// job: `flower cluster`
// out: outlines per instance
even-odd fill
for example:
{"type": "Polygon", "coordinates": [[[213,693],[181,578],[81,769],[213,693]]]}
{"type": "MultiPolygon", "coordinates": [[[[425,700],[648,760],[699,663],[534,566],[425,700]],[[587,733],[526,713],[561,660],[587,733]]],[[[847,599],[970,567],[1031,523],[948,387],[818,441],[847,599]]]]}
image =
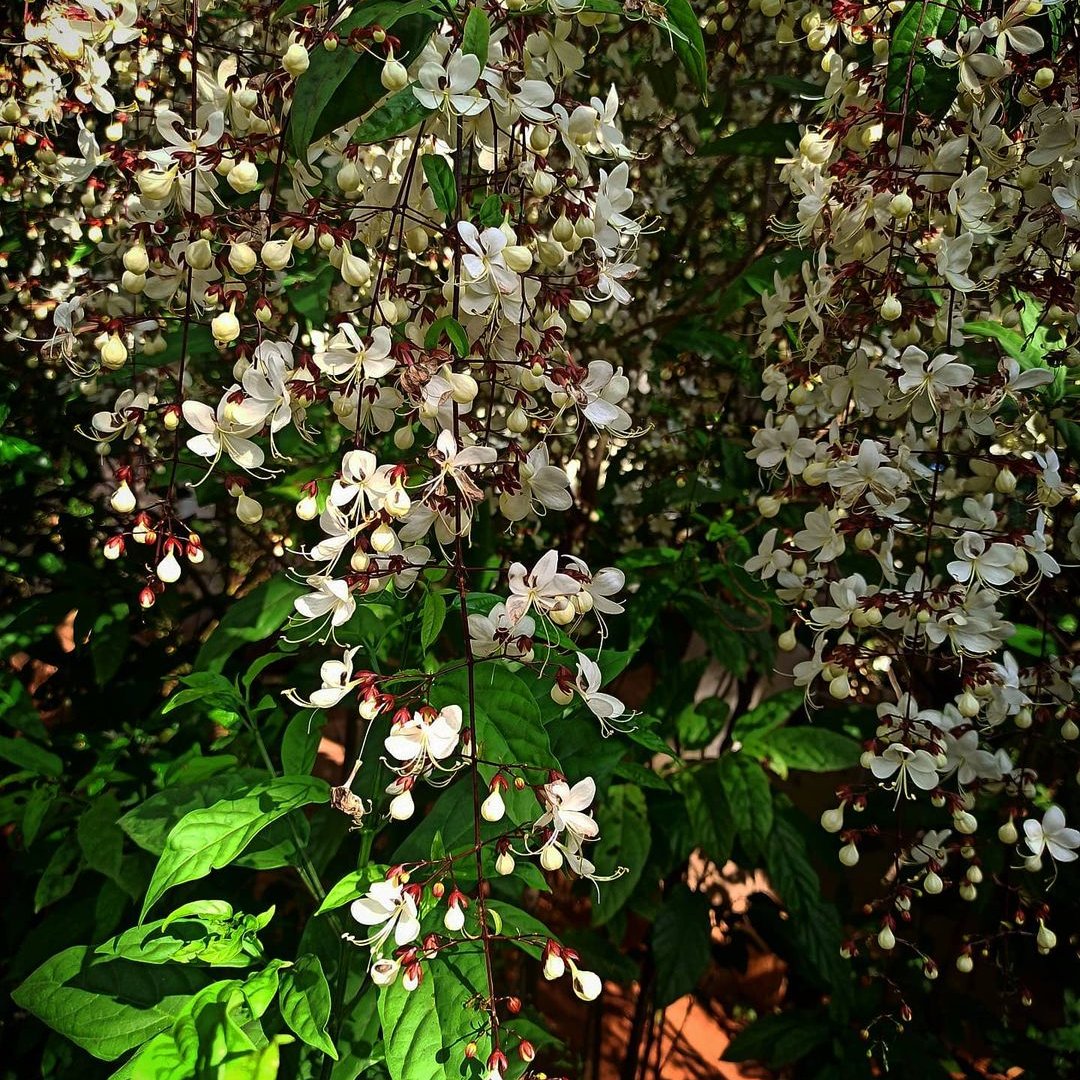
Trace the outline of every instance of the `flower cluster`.
{"type": "MultiPolygon", "coordinates": [[[[776,227],[805,247],[805,260],[795,281],[778,273],[765,299],[759,346],[768,355],[764,397],[770,410],[749,451],[769,489],[756,503],[763,518],[776,520],[747,564],[799,615],[779,641],[784,649],[805,649],[793,671],[811,706],[830,701],[876,703],[878,721],[862,755],[870,783],[843,788],[841,806],[822,815],[825,828],[840,835],[840,861],[852,866],[878,833],[844,822],[844,809],[863,810],[876,782],[898,800],[923,800],[945,816],[944,827],[906,835],[881,913],[878,946],[890,950],[916,896],[942,892],[949,855],[959,853],[964,867],[951,876],[965,899],[975,898],[986,854],[978,828],[986,817],[1029,874],[1073,858],[1076,835],[1050,800],[1061,776],[1036,762],[1032,733],[1066,746],[1080,734],[1080,679],[1068,656],[1059,656],[1046,607],[1065,564],[1080,558],[1080,485],[1068,448],[1077,429],[1061,406],[1076,396],[1079,229],[1075,195],[1080,103],[1075,67],[1064,60],[1062,5],[1019,0],[976,19],[961,3],[879,5],[760,4],[787,42],[796,23],[829,77],[822,102],[780,172],[793,197],[794,217],[776,227]],[[1026,609],[1037,626],[1017,625],[1026,609]]],[[[1012,882],[1008,904],[1020,913],[1004,934],[1020,933],[1028,897],[1012,882]]],[[[971,970],[971,948],[965,945],[960,970],[971,970]]]]}

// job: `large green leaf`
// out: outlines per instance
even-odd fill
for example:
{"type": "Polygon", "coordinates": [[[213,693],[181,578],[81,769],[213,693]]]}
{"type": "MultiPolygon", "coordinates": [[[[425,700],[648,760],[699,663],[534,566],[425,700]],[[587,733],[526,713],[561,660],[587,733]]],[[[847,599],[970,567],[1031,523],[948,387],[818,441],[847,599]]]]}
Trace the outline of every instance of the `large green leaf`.
{"type": "Polygon", "coordinates": [[[338,1054],[326,1030],[331,1010],[331,994],[319,958],[311,953],[298,958],[293,967],[287,970],[283,977],[280,995],[280,1009],[283,1018],[291,1030],[309,1045],[323,1052],[336,1061],[338,1054]]]}
{"type": "Polygon", "coordinates": [[[177,965],[159,966],[136,963],[124,959],[95,962],[89,947],[75,946],[56,954],[32,973],[12,995],[17,1004],[100,1060],[114,1060],[169,1026],[187,998],[206,983],[206,976],[197,969],[177,965]]]}
{"type": "Polygon", "coordinates": [[[364,145],[382,143],[410,131],[429,115],[429,111],[417,99],[410,85],[388,97],[357,126],[350,139],[353,143],[364,145]]]}
{"type": "Polygon", "coordinates": [[[296,80],[287,141],[294,154],[304,160],[309,145],[342,125],[362,116],[374,107],[386,93],[380,82],[382,61],[370,53],[358,54],[344,44],[353,29],[373,25],[391,28],[403,44],[403,52],[396,58],[407,65],[420,50],[439,20],[432,12],[437,5],[435,0],[362,0],[335,29],[343,43],[332,52],[320,47],[312,50],[308,69],[296,80]]]}
{"type": "Polygon", "coordinates": [[[672,42],[676,54],[703,98],[707,101],[708,93],[708,71],[704,39],[695,13],[688,0],[667,0],[666,7],[667,22],[679,33],[673,35],[672,42]]]}
{"type": "Polygon", "coordinates": [[[829,730],[808,726],[778,728],[761,737],[744,743],[744,751],[758,757],[768,758],[774,769],[785,776],[787,768],[815,772],[825,772],[849,768],[857,764],[861,751],[860,744],[852,738],[829,730]]]}
{"type": "Polygon", "coordinates": [[[627,869],[627,873],[601,885],[600,901],[593,906],[593,924],[606,923],[621,909],[633,892],[643,872],[651,845],[651,834],[644,793],[634,784],[620,784],[610,788],[597,814],[600,825],[600,839],[586,850],[587,857],[596,864],[599,874],[610,874],[620,865],[627,869]]]}
{"type": "Polygon", "coordinates": [[[698,152],[700,156],[734,156],[771,157],[785,153],[789,143],[797,146],[800,139],[799,125],[793,122],[763,123],[711,141],[701,147],[698,152]]]}
{"type": "Polygon", "coordinates": [[[798,1061],[809,1054],[830,1037],[830,1027],[820,1013],[794,1010],[782,1013],[764,1015],[738,1034],[722,1054],[725,1061],[759,1061],[771,1068],[780,1068],[798,1061]]]}
{"type": "Polygon", "coordinates": [[[709,964],[711,939],[710,906],[705,896],[680,883],[665,901],[653,925],[652,948],[656,971],[655,1005],[659,1008],[665,1007],[693,989],[709,964]]]}
{"type": "Polygon", "coordinates": [[[892,30],[885,90],[885,105],[889,110],[914,109],[936,116],[944,115],[955,96],[956,76],[954,72],[939,65],[925,47],[930,39],[946,36],[955,26],[959,16],[960,0],[915,0],[905,6],[892,30]]]}
{"type": "Polygon", "coordinates": [[[768,779],[759,763],[746,754],[729,752],[719,759],[720,779],[740,840],[751,854],[756,856],[773,826],[773,808],[771,791],[768,779]]]}
{"type": "Polygon", "coordinates": [[[220,672],[232,654],[244,644],[264,640],[280,628],[293,610],[293,602],[304,590],[303,586],[280,574],[274,576],[238,601],[232,604],[198,654],[195,667],[200,670],[220,672]]]}
{"type": "Polygon", "coordinates": [[[277,778],[237,798],[224,799],[207,808],[190,812],[171,830],[147,891],[140,919],[169,888],[206,876],[213,870],[227,865],[240,855],[260,832],[274,821],[295,809],[328,799],[328,787],[324,781],[310,776],[277,778]]]}
{"type": "Polygon", "coordinates": [[[386,1057],[385,1064],[393,1080],[449,1080],[450,1076],[441,1061],[443,1042],[442,1019],[436,1008],[433,981],[436,977],[429,966],[424,978],[413,991],[405,991],[400,978],[388,987],[381,988],[378,997],[378,1008],[382,1026],[386,1057]]]}

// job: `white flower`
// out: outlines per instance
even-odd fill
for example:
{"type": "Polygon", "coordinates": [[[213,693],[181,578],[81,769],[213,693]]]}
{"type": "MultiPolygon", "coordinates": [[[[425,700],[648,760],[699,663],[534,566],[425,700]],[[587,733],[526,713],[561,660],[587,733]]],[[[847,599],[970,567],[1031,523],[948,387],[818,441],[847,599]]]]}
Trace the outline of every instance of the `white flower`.
{"type": "Polygon", "coordinates": [[[551,830],[551,836],[545,843],[553,843],[566,834],[566,843],[578,849],[583,841],[597,838],[599,830],[595,821],[588,812],[596,793],[595,781],[590,777],[586,777],[571,788],[565,780],[559,780],[545,785],[540,793],[547,811],[534,823],[534,830],[551,830]]]}
{"type": "Polygon", "coordinates": [[[1011,567],[1017,551],[1012,545],[998,542],[988,544],[980,534],[966,531],[954,544],[956,559],[948,563],[947,568],[951,576],[960,583],[968,583],[974,580],[991,587],[998,588],[1008,584],[1015,576],[1011,567]]]}
{"type": "Polygon", "coordinates": [[[815,453],[815,443],[810,439],[802,437],[797,418],[790,412],[777,427],[775,414],[770,411],[766,418],[766,425],[755,432],[752,439],[753,447],[747,455],[763,469],[774,470],[782,464],[792,476],[800,476],[815,453]]]}
{"type": "Polygon", "coordinates": [[[455,51],[449,56],[446,67],[434,62],[423,63],[418,72],[419,85],[413,85],[413,93],[422,106],[433,111],[445,109],[449,113],[467,117],[479,114],[487,107],[487,101],[474,90],[481,73],[480,59],[474,55],[455,51]]]}
{"type": "Polygon", "coordinates": [[[497,655],[504,655],[510,658],[528,658],[532,653],[532,642],[535,632],[535,621],[529,616],[524,616],[513,622],[509,619],[505,605],[499,602],[487,614],[473,613],[468,616],[468,622],[473,655],[479,659],[497,655]]]}
{"type": "Polygon", "coordinates": [[[508,585],[511,594],[506,603],[507,618],[515,624],[534,606],[544,613],[564,603],[570,597],[580,591],[581,586],[575,579],[558,571],[558,551],[552,550],[545,553],[530,572],[519,562],[512,563],[508,572],[508,585]]]}
{"type": "Polygon", "coordinates": [[[1025,820],[1023,824],[1026,845],[1033,855],[1037,857],[1047,851],[1054,860],[1060,862],[1071,862],[1077,859],[1076,849],[1080,846],[1080,830],[1066,827],[1064,813],[1058,806],[1053,805],[1045,813],[1041,822],[1031,818],[1025,820]]]}
{"type": "Polygon", "coordinates": [[[942,237],[936,258],[937,273],[944,278],[953,289],[962,292],[968,292],[976,287],[975,282],[966,274],[971,262],[974,237],[972,232],[965,232],[956,237],[942,237]]]}
{"type": "Polygon", "coordinates": [[[511,521],[518,521],[527,516],[530,510],[541,516],[549,509],[566,510],[572,505],[573,501],[569,491],[569,478],[564,470],[550,464],[547,443],[538,443],[529,453],[524,462],[518,463],[516,477],[518,490],[503,492],[499,498],[499,511],[511,521]]]}
{"type": "Polygon", "coordinates": [[[301,618],[309,621],[322,620],[322,627],[328,622],[332,628],[340,627],[350,620],[355,611],[356,602],[349,589],[348,581],[315,575],[309,578],[307,583],[315,585],[315,590],[296,598],[293,605],[301,618]]]}
{"type": "Polygon", "coordinates": [[[485,314],[500,297],[512,296],[520,291],[521,277],[506,265],[503,252],[507,245],[506,235],[500,228],[490,227],[480,232],[471,222],[459,221],[456,228],[467,252],[462,256],[463,282],[466,286],[462,302],[463,309],[472,314],[485,314]]]}
{"type": "Polygon", "coordinates": [[[804,515],[804,528],[796,533],[793,538],[794,543],[799,549],[809,552],[817,551],[817,560],[822,563],[832,561],[845,551],[845,541],[843,536],[836,528],[837,514],[824,506],[815,510],[809,511],[804,515]]]}
{"type": "Polygon", "coordinates": [[[390,356],[392,343],[391,331],[385,326],[374,327],[370,343],[365,344],[352,323],[343,323],[327,344],[325,352],[317,353],[314,359],[319,368],[336,381],[348,383],[354,380],[377,379],[389,374],[396,365],[390,356]]]}
{"type": "Polygon", "coordinates": [[[902,393],[914,396],[926,394],[933,403],[954,389],[969,385],[974,377],[974,370],[968,365],[957,360],[956,355],[941,353],[931,361],[925,352],[916,346],[907,346],[900,358],[900,363],[903,370],[897,384],[902,393]]]}
{"type": "Polygon", "coordinates": [[[298,695],[294,689],[285,690],[285,697],[304,708],[328,709],[339,703],[361,680],[353,677],[353,658],[360,646],[345,651],[342,660],[328,660],[321,665],[320,674],[322,685],[320,689],[312,693],[309,699],[305,700],[298,695]]]}
{"type": "Polygon", "coordinates": [[[404,771],[414,774],[419,774],[433,767],[440,767],[443,760],[453,754],[458,745],[462,724],[462,709],[455,704],[445,707],[436,714],[431,710],[421,710],[414,713],[411,718],[401,723],[395,723],[384,742],[385,749],[390,756],[404,764],[404,771]]]}
{"type": "Polygon", "coordinates": [[[879,755],[872,756],[869,765],[870,771],[878,780],[885,780],[898,773],[897,779],[887,786],[890,790],[894,788],[900,793],[907,794],[907,780],[909,779],[921,790],[931,790],[939,785],[936,760],[925,750],[920,749],[914,750],[901,743],[892,743],[879,755]]]}
{"type": "Polygon", "coordinates": [[[376,957],[391,934],[398,948],[408,944],[419,936],[421,927],[416,903],[412,895],[400,884],[385,880],[371,884],[366,895],[353,902],[350,909],[353,918],[364,926],[380,928],[360,943],[371,945],[372,957],[376,957]]]}
{"type": "Polygon", "coordinates": [[[393,466],[378,466],[376,456],[367,450],[353,450],[347,452],[342,459],[341,476],[334,481],[329,496],[329,503],[337,508],[352,505],[352,513],[362,516],[366,511],[373,514],[380,510],[392,486],[390,476],[393,466]]]}
{"type": "MultiPolygon", "coordinates": [[[[612,695],[600,692],[600,688],[603,684],[603,675],[598,665],[583,653],[578,653],[576,658],[578,670],[575,686],[588,708],[600,722],[602,734],[606,737],[619,728],[617,722],[625,714],[625,705],[617,698],[612,695]]],[[[626,717],[623,722],[630,718],[626,717]]]]}
{"type": "Polygon", "coordinates": [[[258,429],[248,424],[238,423],[236,419],[230,417],[231,409],[228,394],[219,403],[216,412],[204,403],[191,399],[183,401],[182,412],[185,420],[200,433],[187,441],[188,449],[215,465],[223,453],[242,469],[249,472],[259,469],[265,459],[263,449],[246,437],[258,429]]]}

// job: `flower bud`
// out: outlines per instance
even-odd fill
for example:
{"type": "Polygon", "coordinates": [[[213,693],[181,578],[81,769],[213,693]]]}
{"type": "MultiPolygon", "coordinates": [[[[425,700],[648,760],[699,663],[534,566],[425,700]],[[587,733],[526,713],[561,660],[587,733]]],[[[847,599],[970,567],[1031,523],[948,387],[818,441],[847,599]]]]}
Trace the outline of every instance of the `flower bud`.
{"type": "Polygon", "coordinates": [[[1011,819],[999,827],[997,835],[1001,842],[1010,845],[1016,843],[1018,839],[1018,832],[1012,820],[1011,819]]]}
{"type": "Polygon", "coordinates": [[[886,295],[881,304],[880,309],[880,313],[883,320],[887,322],[893,322],[901,316],[903,309],[900,300],[890,293],[886,295]]]}
{"type": "Polygon", "coordinates": [[[782,503],[780,499],[774,496],[768,495],[758,497],[756,504],[757,509],[763,518],[773,518],[779,513],[782,503]]]}
{"type": "Polygon", "coordinates": [[[126,481],[122,481],[110,499],[110,505],[116,513],[125,514],[132,512],[135,508],[137,501],[134,494],[126,481]]]}
{"type": "Polygon", "coordinates": [[[263,508],[258,501],[242,493],[238,499],[236,509],[237,518],[244,524],[253,525],[260,521],[263,515],[263,508]]]}
{"type": "Polygon", "coordinates": [[[602,980],[595,972],[581,970],[571,964],[573,989],[576,996],[580,999],[587,1002],[592,1001],[600,996],[603,987],[602,980]]]}
{"type": "Polygon", "coordinates": [[[177,581],[181,575],[181,567],[171,548],[163,559],[159,562],[156,568],[156,574],[160,581],[170,583],[177,581]]]}
{"type": "Polygon", "coordinates": [[[177,167],[174,166],[166,170],[148,169],[140,171],[136,176],[136,180],[143,197],[153,201],[162,201],[169,198],[172,193],[177,174],[177,167]]]}
{"type": "Polygon", "coordinates": [[[566,966],[564,959],[559,955],[551,952],[544,960],[542,972],[545,979],[552,981],[562,977],[565,972],[566,966]]]}
{"type": "Polygon", "coordinates": [[[213,264],[213,253],[209,243],[206,239],[201,237],[188,245],[184,254],[185,260],[192,269],[202,271],[209,269],[213,264]]]}
{"type": "Polygon", "coordinates": [[[391,800],[388,813],[391,819],[399,821],[407,820],[412,817],[415,811],[415,804],[410,790],[406,790],[397,795],[391,800]]]}
{"type": "Polygon", "coordinates": [[[113,561],[119,558],[124,553],[125,547],[124,538],[120,535],[114,535],[107,540],[103,548],[103,554],[106,559],[113,561]]]}
{"type": "Polygon", "coordinates": [[[562,867],[564,860],[562,852],[552,844],[544,847],[540,859],[541,866],[548,871],[557,871],[562,867]]]}
{"type": "Polygon", "coordinates": [[[977,819],[969,811],[963,810],[953,817],[953,822],[954,826],[958,832],[964,835],[971,835],[975,833],[977,829],[977,819]]]}
{"type": "Polygon", "coordinates": [[[1043,66],[1035,71],[1033,78],[1033,82],[1036,88],[1042,90],[1047,88],[1052,85],[1055,79],[1055,73],[1053,69],[1047,66],[1043,66]]]}
{"type": "Polygon", "coordinates": [[[823,812],[820,819],[821,826],[826,832],[835,833],[839,831],[843,826],[843,806],[829,809],[823,812]]]}
{"type": "Polygon", "coordinates": [[[289,264],[292,254],[293,242],[291,238],[286,240],[273,240],[265,242],[262,246],[260,253],[260,257],[264,265],[272,271],[281,271],[289,264]]]}
{"type": "Polygon", "coordinates": [[[574,695],[572,691],[564,689],[557,683],[552,688],[550,692],[551,699],[556,705],[565,706],[571,703],[574,699],[574,695]]]}
{"type": "Polygon", "coordinates": [[[380,80],[383,87],[390,92],[400,91],[408,85],[409,79],[407,69],[398,61],[394,58],[393,51],[390,50],[384,63],[380,75],[380,80]]]}
{"type": "Polygon", "coordinates": [[[312,520],[318,516],[318,506],[317,499],[312,495],[306,495],[297,503],[296,510],[297,517],[302,520],[307,521],[312,520]]]}
{"type": "Polygon", "coordinates": [[[859,853],[855,843],[852,841],[840,848],[838,857],[842,865],[849,868],[855,866],[859,860],[859,853]]]}
{"type": "Polygon", "coordinates": [[[789,627],[778,636],[777,643],[780,650],[787,652],[793,651],[797,645],[797,639],[794,627],[789,627]]]}
{"type": "Polygon", "coordinates": [[[397,449],[404,451],[411,448],[415,440],[415,436],[411,426],[406,426],[397,429],[394,434],[394,444],[397,449]]]}
{"type": "Polygon", "coordinates": [[[1017,479],[1015,474],[1006,466],[998,471],[994,483],[995,488],[999,493],[1006,494],[1011,494],[1016,491],[1017,483],[1017,479]]]}
{"type": "Polygon", "coordinates": [[[932,895],[937,895],[942,892],[944,885],[943,881],[934,870],[928,871],[923,880],[923,888],[926,893],[932,895]]]}
{"type": "Polygon", "coordinates": [[[308,69],[310,62],[308,51],[300,42],[292,42],[282,58],[282,66],[291,77],[297,78],[308,69]]]}
{"type": "Polygon", "coordinates": [[[969,719],[978,716],[980,709],[980,703],[973,693],[969,690],[965,690],[960,696],[957,702],[957,708],[962,716],[969,719]]]}
{"type": "Polygon", "coordinates": [[[343,251],[340,270],[341,276],[345,283],[354,288],[363,288],[371,281],[371,271],[370,264],[362,258],[353,255],[350,248],[346,245],[343,251]]]}
{"type": "Polygon", "coordinates": [[[972,972],[974,965],[971,955],[965,953],[957,957],[955,964],[957,971],[966,974],[972,972]]]}
{"type": "Polygon", "coordinates": [[[496,872],[502,876],[507,876],[513,872],[516,864],[512,855],[507,851],[499,854],[495,861],[495,866],[496,872]]]}
{"type": "Polygon", "coordinates": [[[569,315],[573,321],[580,324],[585,322],[592,316],[592,307],[587,301],[579,299],[575,299],[570,301],[568,308],[569,315]]]}
{"type": "Polygon", "coordinates": [[[443,925],[447,930],[455,933],[461,931],[465,923],[465,915],[461,905],[456,903],[452,903],[448,907],[443,919],[443,925]]]}
{"type": "Polygon", "coordinates": [[[257,265],[258,257],[254,249],[247,243],[240,242],[231,244],[228,255],[228,262],[231,269],[239,276],[243,276],[253,271],[257,265]]]}
{"type": "Polygon", "coordinates": [[[416,225],[406,231],[405,236],[406,244],[409,251],[415,255],[424,252],[427,248],[430,242],[430,238],[428,232],[422,226],[416,225]]]}
{"type": "Polygon", "coordinates": [[[531,267],[533,263],[533,255],[527,246],[512,244],[505,247],[502,252],[504,261],[509,269],[519,274],[526,273],[531,267]]]}
{"type": "Polygon", "coordinates": [[[892,197],[888,205],[889,212],[896,220],[904,220],[909,216],[913,208],[913,202],[910,196],[905,192],[899,192],[892,197]]]}
{"type": "Polygon", "coordinates": [[[257,166],[251,160],[242,160],[237,162],[226,178],[228,184],[234,191],[241,195],[249,193],[258,185],[259,179],[257,166]]]}
{"type": "Polygon", "coordinates": [[[1048,951],[1052,949],[1056,946],[1057,942],[1056,934],[1048,928],[1042,920],[1039,920],[1039,930],[1036,938],[1038,947],[1042,950],[1048,951]]]}
{"type": "Polygon", "coordinates": [[[139,592],[138,599],[141,608],[145,610],[152,608],[156,602],[156,595],[153,589],[149,587],[145,587],[139,592]]]}
{"type": "Polygon", "coordinates": [[[140,295],[144,292],[147,282],[146,274],[136,274],[126,270],[122,275],[121,280],[121,288],[126,292],[133,295],[140,295]]]}
{"type": "Polygon", "coordinates": [[[136,244],[125,252],[123,259],[124,269],[136,275],[145,275],[149,268],[149,258],[145,247],[140,244],[136,244]]]}
{"type": "Polygon", "coordinates": [[[542,170],[538,170],[533,173],[530,184],[532,192],[538,197],[543,198],[547,197],[554,191],[556,184],[556,180],[553,174],[542,170]]]}
{"type": "Polygon", "coordinates": [[[480,810],[482,818],[489,822],[499,822],[505,815],[505,803],[497,786],[490,793],[482,802],[480,810]]]}
{"type": "Polygon", "coordinates": [[[896,946],[896,938],[890,926],[884,925],[877,936],[877,942],[879,947],[886,951],[890,951],[896,946]]]}
{"type": "Polygon", "coordinates": [[[114,371],[124,366],[128,356],[128,351],[123,341],[118,334],[114,333],[107,338],[100,351],[101,363],[107,370],[114,371]]]}
{"type": "Polygon", "coordinates": [[[385,554],[391,551],[394,547],[397,539],[394,530],[383,521],[373,531],[370,537],[370,543],[373,550],[380,554],[385,554]]]}
{"type": "Polygon", "coordinates": [[[831,696],[838,700],[846,700],[851,694],[851,688],[849,679],[846,673],[841,674],[830,680],[828,688],[831,696]]]}
{"type": "Polygon", "coordinates": [[[573,622],[577,615],[572,603],[564,602],[553,608],[548,612],[549,619],[557,626],[566,626],[573,622]]]}
{"type": "Polygon", "coordinates": [[[231,308],[229,310],[218,314],[211,322],[211,330],[214,340],[223,344],[229,344],[240,336],[241,329],[239,321],[231,308]]]}
{"type": "Polygon", "coordinates": [[[400,962],[394,959],[382,958],[373,963],[370,970],[372,981],[377,986],[389,986],[395,981],[400,968],[400,962]]]}

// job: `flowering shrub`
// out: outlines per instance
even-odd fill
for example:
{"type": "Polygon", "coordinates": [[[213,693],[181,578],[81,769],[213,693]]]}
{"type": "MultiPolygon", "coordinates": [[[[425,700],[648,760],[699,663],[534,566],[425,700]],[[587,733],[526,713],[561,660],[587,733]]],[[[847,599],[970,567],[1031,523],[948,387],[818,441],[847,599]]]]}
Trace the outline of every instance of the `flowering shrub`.
{"type": "MultiPolygon", "coordinates": [[[[108,882],[92,921],[20,952],[15,1004],[55,1030],[44,1074],[76,1067],[72,1043],[125,1076],[513,1077],[561,1067],[567,1053],[541,1006],[544,982],[591,1003],[609,981],[640,980],[639,1022],[698,986],[713,942],[765,939],[788,963],[800,1010],[761,1018],[728,1052],[822,1075],[921,1058],[892,1039],[946,956],[960,974],[992,959],[1025,1001],[1016,946],[1049,955],[1057,941],[1049,885],[1080,848],[1062,749],[1079,731],[1064,577],[1077,553],[1074,388],[1074,32],[1062,5],[1008,4],[996,15],[950,1],[882,5],[614,3],[609,0],[361,0],[357,3],[52,0],[27,7],[4,63],[5,199],[35,221],[6,253],[15,344],[71,395],[84,443],[90,575],[112,583],[10,627],[11,646],[26,649],[77,607],[73,638],[90,650],[99,711],[122,680],[131,622],[167,698],[150,689],[85,762],[86,739],[42,730],[17,683],[4,755],[24,771],[9,817],[25,846],[51,844],[33,905],[57,912],[83,869],[108,882]],[[822,897],[796,777],[847,770],[820,819],[846,867],[880,854],[885,881],[846,919],[822,897]],[[914,917],[952,889],[979,916],[943,949],[914,917]],[[727,860],[767,872],[773,895],[747,916],[715,884],[727,860]],[[794,660],[794,692],[773,693],[774,639],[794,660]],[[861,1002],[844,954],[877,978],[861,1002]],[[635,969],[632,918],[654,921],[635,969]]],[[[36,447],[4,442],[2,450],[29,471],[36,447]]]]}

